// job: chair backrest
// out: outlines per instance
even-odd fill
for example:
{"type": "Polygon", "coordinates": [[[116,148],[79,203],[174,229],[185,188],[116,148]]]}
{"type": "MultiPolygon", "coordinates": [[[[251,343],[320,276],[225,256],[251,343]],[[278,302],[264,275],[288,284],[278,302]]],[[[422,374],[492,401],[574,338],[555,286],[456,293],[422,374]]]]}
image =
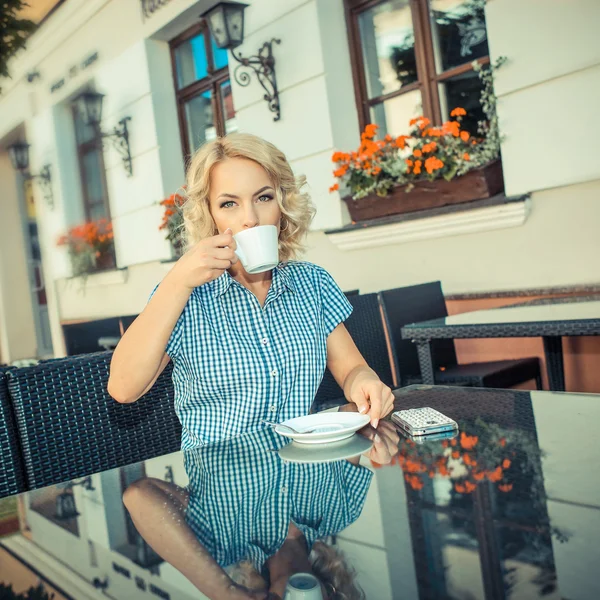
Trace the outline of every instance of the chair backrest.
{"type": "Polygon", "coordinates": [[[26,489],[23,463],[15,418],[9,397],[6,374],[12,367],[0,367],[0,498],[25,491],[26,489]]]}
{"type": "Polygon", "coordinates": [[[173,407],[172,366],[168,365],[152,388],[143,398],[132,404],[119,404],[106,392],[112,352],[101,352],[62,359],[32,367],[11,371],[8,378],[8,386],[15,414],[22,450],[28,487],[34,489],[152,458],[179,450],[181,442],[181,427],[173,407]]]}
{"type": "MultiPolygon", "coordinates": [[[[383,291],[379,294],[386,323],[399,367],[399,377],[401,385],[405,385],[407,377],[419,377],[420,371],[416,346],[409,340],[402,339],[401,328],[408,324],[439,318],[447,317],[447,310],[441,285],[438,281],[423,284],[392,289],[383,291]]],[[[453,340],[434,340],[432,344],[434,357],[434,364],[436,368],[455,365],[457,361],[453,340]]]]}
{"type": "MultiPolygon", "coordinates": [[[[350,317],[346,320],[345,325],[359,350],[369,365],[386,385],[394,386],[391,359],[387,344],[385,331],[377,294],[354,295],[347,297],[354,309],[350,317]]],[[[343,400],[344,393],[327,368],[316,395],[313,407],[317,409],[332,401],[343,400]]]]}

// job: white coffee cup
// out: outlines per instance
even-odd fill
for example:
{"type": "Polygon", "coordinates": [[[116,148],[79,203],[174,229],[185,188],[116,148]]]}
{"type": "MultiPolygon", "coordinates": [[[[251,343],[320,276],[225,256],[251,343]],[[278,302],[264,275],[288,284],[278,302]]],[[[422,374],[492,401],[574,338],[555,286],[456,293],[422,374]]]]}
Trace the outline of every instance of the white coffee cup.
{"type": "Polygon", "coordinates": [[[258,226],[243,230],[233,236],[237,245],[235,252],[247,272],[251,274],[259,273],[273,269],[279,262],[279,253],[278,234],[277,227],[273,225],[265,225],[263,226],[258,226]]]}
{"type": "Polygon", "coordinates": [[[296,573],[290,577],[287,583],[284,600],[323,600],[323,597],[320,582],[314,575],[307,573],[296,573]]]}

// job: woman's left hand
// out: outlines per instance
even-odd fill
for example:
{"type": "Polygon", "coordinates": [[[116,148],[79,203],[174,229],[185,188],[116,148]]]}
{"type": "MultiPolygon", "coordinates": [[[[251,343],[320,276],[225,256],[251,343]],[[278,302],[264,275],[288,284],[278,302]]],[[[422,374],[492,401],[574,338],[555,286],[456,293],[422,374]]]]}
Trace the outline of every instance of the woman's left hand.
{"type": "Polygon", "coordinates": [[[392,411],[394,403],[394,397],[392,393],[391,388],[384,384],[370,368],[362,368],[356,373],[352,380],[348,394],[348,399],[356,405],[360,413],[367,414],[371,417],[371,423],[372,427],[376,428],[380,419],[384,417],[392,411]]]}

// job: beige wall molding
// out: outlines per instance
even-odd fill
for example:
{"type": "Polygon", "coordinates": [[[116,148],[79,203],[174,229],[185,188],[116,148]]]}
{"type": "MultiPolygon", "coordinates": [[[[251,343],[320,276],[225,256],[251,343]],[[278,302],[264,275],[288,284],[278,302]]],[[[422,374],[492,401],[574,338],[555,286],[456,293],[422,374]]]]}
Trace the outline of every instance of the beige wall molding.
{"type": "Polygon", "coordinates": [[[531,200],[527,198],[519,201],[493,206],[412,220],[338,232],[328,234],[329,240],[341,250],[352,250],[403,243],[475,233],[521,226],[527,221],[531,208],[531,200]]]}

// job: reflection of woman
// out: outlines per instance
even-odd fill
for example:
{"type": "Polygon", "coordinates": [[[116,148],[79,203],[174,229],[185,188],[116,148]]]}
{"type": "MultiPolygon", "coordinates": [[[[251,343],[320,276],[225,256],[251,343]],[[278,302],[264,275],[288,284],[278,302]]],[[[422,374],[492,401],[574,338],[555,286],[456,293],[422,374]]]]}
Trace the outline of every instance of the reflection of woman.
{"type": "Polygon", "coordinates": [[[331,276],[321,266],[292,260],[300,250],[314,211],[307,195],[300,191],[304,181],[295,177],[283,153],[268,142],[248,134],[234,133],[204,145],[195,155],[188,170],[186,203],[183,207],[189,248],[157,287],[148,304],[124,334],[113,355],[108,390],[118,402],[132,403],[150,389],[170,359],[174,362],[175,409],[183,425],[182,449],[188,449],[259,428],[263,419],[279,422],[308,413],[327,365],[348,399],[371,417],[373,427],[393,408],[393,395],[368,366],[342,323],[353,309],[331,276]],[[279,238],[279,265],[266,273],[248,274],[236,258],[234,234],[260,225],[276,225],[279,238]]]}
{"type": "MultiPolygon", "coordinates": [[[[184,457],[190,482],[187,491],[155,479],[143,479],[126,489],[124,501],[139,532],[157,553],[179,570],[209,598],[265,598],[268,590],[272,598],[283,597],[288,578],[295,572],[313,572],[322,583],[324,598],[362,598],[362,593],[355,583],[353,573],[339,553],[323,540],[349,526],[360,514],[372,476],[370,471],[358,465],[358,459],[324,464],[294,464],[282,462],[275,450],[286,444],[281,437],[269,430],[263,430],[188,451],[184,457]]],[[[397,436],[390,423],[382,423],[371,456],[382,462],[389,460],[397,445],[397,436]]],[[[368,435],[375,437],[372,429],[368,435]]]]}

